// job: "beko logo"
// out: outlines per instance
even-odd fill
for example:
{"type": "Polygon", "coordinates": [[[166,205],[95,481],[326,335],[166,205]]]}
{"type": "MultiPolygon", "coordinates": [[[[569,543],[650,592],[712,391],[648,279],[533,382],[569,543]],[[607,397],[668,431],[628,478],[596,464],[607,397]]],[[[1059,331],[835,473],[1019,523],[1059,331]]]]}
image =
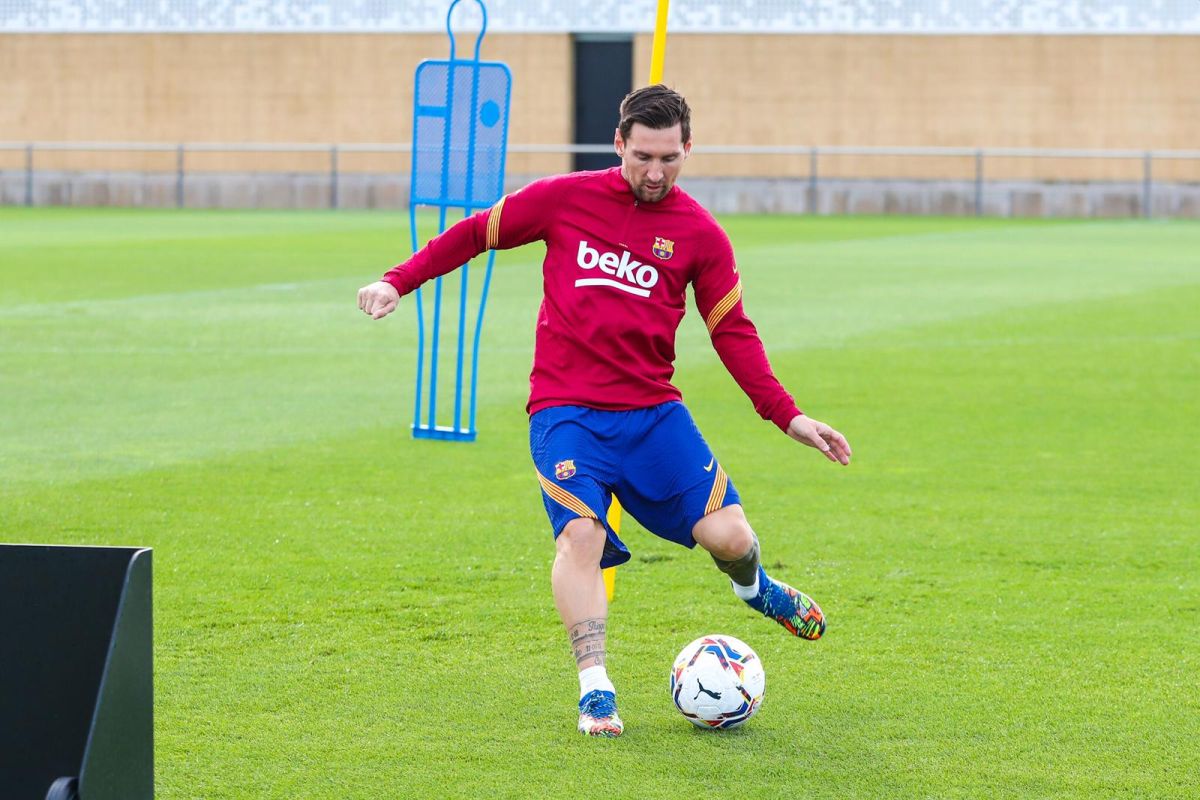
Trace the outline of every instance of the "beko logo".
{"type": "Polygon", "coordinates": [[[620,256],[611,252],[601,252],[589,246],[587,241],[581,241],[577,257],[577,265],[584,270],[597,269],[616,278],[582,278],[575,281],[575,286],[609,286],[642,297],[650,297],[650,291],[659,281],[659,273],[655,267],[632,260],[629,251],[623,251],[620,256]]]}

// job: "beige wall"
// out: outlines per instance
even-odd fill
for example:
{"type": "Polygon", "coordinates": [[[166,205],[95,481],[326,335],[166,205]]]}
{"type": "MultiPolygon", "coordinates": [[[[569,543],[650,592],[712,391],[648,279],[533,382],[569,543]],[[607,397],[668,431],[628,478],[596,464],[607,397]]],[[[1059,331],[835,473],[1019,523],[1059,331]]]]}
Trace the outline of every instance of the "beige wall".
{"type": "MultiPolygon", "coordinates": [[[[413,72],[420,59],[448,57],[446,35],[283,35],[204,34],[94,35],[0,35],[0,140],[182,142],[402,143],[411,141],[413,72]]],[[[507,62],[514,73],[510,143],[566,142],[571,136],[570,80],[570,38],[564,35],[488,36],[481,57],[507,62]]],[[[251,164],[265,168],[304,169],[328,163],[323,155],[257,155],[234,160],[218,155],[192,155],[188,161],[197,168],[225,168],[251,164]]],[[[373,156],[346,154],[341,161],[344,168],[407,171],[407,155],[373,156]]],[[[93,153],[84,162],[115,168],[134,161],[151,167],[174,158],[93,153]]],[[[542,157],[538,166],[527,157],[513,156],[509,168],[517,173],[535,166],[552,171],[570,166],[565,156],[542,157]]],[[[80,158],[47,154],[37,156],[40,164],[78,165],[80,158]]],[[[460,40],[460,50],[474,44],[460,40]]]]}
{"type": "MultiPolygon", "coordinates": [[[[1139,149],[1198,149],[1200,138],[1200,36],[786,36],[678,35],[667,39],[665,81],[682,91],[693,105],[696,143],[720,143],[1139,149]]],[[[821,159],[823,173],[920,176],[933,167],[938,175],[973,174],[972,159],[821,159]]],[[[1108,177],[1140,176],[1140,163],[1020,159],[988,164],[992,177],[1034,177],[1051,170],[1059,177],[1086,176],[1102,169],[1108,177]]],[[[807,158],[742,158],[723,156],[709,168],[730,173],[807,173],[807,158]]],[[[635,76],[648,75],[650,37],[642,36],[635,47],[635,76]]],[[[1200,180],[1200,164],[1175,166],[1200,180]]],[[[1173,167],[1160,164],[1162,178],[1173,167]]]]}
{"type": "MultiPolygon", "coordinates": [[[[880,145],[1200,149],[1200,36],[806,36],[674,35],[668,40],[665,81],[685,92],[694,107],[697,144],[880,145]]],[[[412,74],[420,58],[446,58],[445,35],[166,34],[160,35],[32,35],[0,34],[0,140],[407,142],[411,139],[412,74]]],[[[509,62],[515,76],[510,143],[563,143],[571,140],[571,38],[566,35],[492,35],[486,39],[482,57],[509,62]]],[[[973,160],[825,157],[820,164],[825,175],[971,176],[973,160]]],[[[1139,162],[1013,160],[988,162],[990,177],[1141,177],[1139,162]]],[[[708,156],[699,151],[688,168],[694,174],[808,174],[808,158],[708,156]]],[[[323,155],[290,154],[242,157],[194,155],[192,167],[221,169],[248,165],[292,170],[325,169],[323,155]]],[[[171,168],[172,155],[40,155],[39,165],[171,168]]],[[[343,155],[342,168],[405,172],[407,157],[343,155]]],[[[570,158],[512,155],[510,172],[565,170],[570,158]]],[[[1200,180],[1200,163],[1157,164],[1155,177],[1200,180]]],[[[635,80],[648,74],[650,36],[638,36],[635,45],[635,80]]]]}

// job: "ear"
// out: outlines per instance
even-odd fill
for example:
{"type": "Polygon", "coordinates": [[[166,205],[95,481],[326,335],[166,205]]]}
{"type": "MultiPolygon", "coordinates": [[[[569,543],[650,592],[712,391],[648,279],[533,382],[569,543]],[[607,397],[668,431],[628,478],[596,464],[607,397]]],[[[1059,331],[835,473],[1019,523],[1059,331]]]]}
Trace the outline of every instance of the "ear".
{"type": "Polygon", "coordinates": [[[614,148],[618,157],[623,157],[623,152],[625,147],[625,143],[620,131],[619,127],[614,130],[614,148]]]}
{"type": "Polygon", "coordinates": [[[683,151],[684,159],[686,160],[690,154],[692,147],[692,142],[690,139],[683,145],[683,151]]]}

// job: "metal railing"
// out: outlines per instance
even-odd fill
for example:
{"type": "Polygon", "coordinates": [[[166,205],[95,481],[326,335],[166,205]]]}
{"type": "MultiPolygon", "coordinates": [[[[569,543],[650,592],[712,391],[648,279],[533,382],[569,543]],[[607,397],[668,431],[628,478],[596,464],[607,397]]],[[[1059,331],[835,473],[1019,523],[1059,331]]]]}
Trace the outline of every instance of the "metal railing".
{"type": "MultiPolygon", "coordinates": [[[[1155,162],[1188,160],[1200,162],[1200,150],[1144,150],[1116,149],[833,146],[697,145],[694,152],[718,155],[808,156],[807,187],[810,211],[815,214],[822,175],[820,160],[822,156],[954,157],[973,159],[974,212],[982,214],[988,161],[1007,158],[1056,159],[1108,159],[1141,162],[1141,206],[1144,217],[1152,216],[1155,162]]],[[[64,152],[95,152],[174,153],[175,201],[177,207],[185,207],[189,155],[205,153],[243,154],[248,153],[313,153],[326,155],[329,180],[328,207],[339,208],[338,186],[340,157],[345,154],[394,154],[412,152],[410,143],[216,143],[82,142],[0,142],[0,151],[24,151],[24,205],[33,205],[37,153],[64,152]]],[[[612,154],[612,144],[528,144],[508,146],[508,153],[561,155],[572,154],[612,154]]]]}

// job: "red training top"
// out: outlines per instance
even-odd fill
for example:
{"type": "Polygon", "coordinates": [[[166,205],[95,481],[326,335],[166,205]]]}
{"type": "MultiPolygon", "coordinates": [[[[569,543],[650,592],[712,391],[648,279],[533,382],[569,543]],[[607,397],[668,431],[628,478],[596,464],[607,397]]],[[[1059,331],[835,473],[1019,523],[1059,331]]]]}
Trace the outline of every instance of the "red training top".
{"type": "Polygon", "coordinates": [[[638,202],[617,166],[605,171],[580,172],[541,179],[501,199],[495,206],[458,222],[382,277],[404,295],[431,279],[451,271],[488,249],[508,249],[541,239],[548,246],[543,266],[544,297],[538,314],[528,413],[559,405],[576,405],[605,410],[629,410],[681,399],[681,392],[671,384],[677,329],[685,313],[685,290],[689,283],[694,286],[695,301],[722,362],[762,416],[784,430],[800,409],[774,376],[753,323],[744,313],[740,278],[728,237],[708,211],[676,185],[660,202],[638,202]]]}

